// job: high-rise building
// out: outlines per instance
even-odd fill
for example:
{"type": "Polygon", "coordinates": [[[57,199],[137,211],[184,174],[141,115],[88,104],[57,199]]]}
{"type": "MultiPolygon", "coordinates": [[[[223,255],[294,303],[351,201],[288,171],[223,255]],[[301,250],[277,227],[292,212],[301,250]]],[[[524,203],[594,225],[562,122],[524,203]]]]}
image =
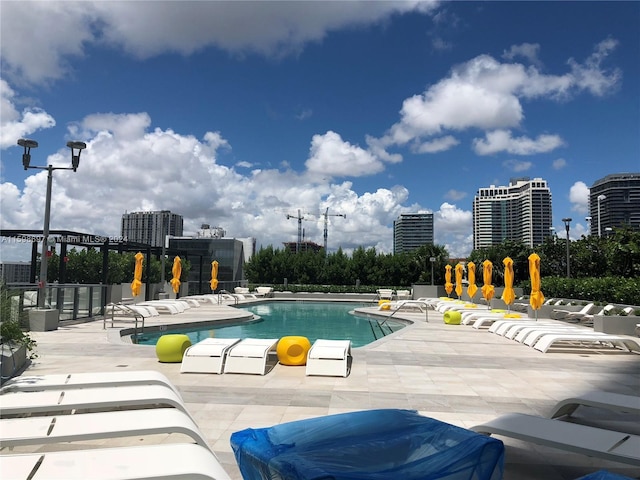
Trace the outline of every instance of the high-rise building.
{"type": "Polygon", "coordinates": [[[183,236],[183,216],[174,214],[167,210],[162,211],[151,211],[126,213],[122,215],[121,231],[121,235],[130,242],[134,242],[146,244],[156,247],[162,247],[163,239],[167,236],[183,236]]]}
{"type": "Polygon", "coordinates": [[[626,226],[636,229],[640,229],[640,173],[620,173],[608,175],[594,182],[590,189],[590,234],[595,235],[604,235],[612,228],[626,226]]]}
{"type": "Polygon", "coordinates": [[[409,252],[417,249],[424,245],[434,243],[434,220],[433,213],[413,213],[411,214],[402,214],[394,221],[393,226],[394,237],[393,238],[393,249],[394,253],[400,253],[409,252]]]}
{"type": "Polygon", "coordinates": [[[520,241],[531,247],[542,244],[545,238],[552,234],[552,196],[546,181],[540,178],[517,178],[511,179],[508,186],[492,186],[479,189],[473,201],[473,239],[474,249],[484,248],[499,244],[506,240],[520,241]]]}

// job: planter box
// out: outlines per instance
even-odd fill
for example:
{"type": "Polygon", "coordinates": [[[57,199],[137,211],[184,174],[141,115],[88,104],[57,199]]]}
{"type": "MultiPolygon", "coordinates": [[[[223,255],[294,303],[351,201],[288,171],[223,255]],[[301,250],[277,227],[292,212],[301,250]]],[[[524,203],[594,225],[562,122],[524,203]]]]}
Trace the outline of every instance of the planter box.
{"type": "Polygon", "coordinates": [[[59,321],[59,311],[56,309],[31,309],[29,312],[29,327],[30,331],[40,331],[38,332],[57,330],[59,321]]]}
{"type": "Polygon", "coordinates": [[[640,324],[640,316],[625,316],[613,315],[609,316],[595,315],[593,319],[594,323],[594,331],[610,334],[625,335],[636,335],[636,325],[640,324]]]}
{"type": "Polygon", "coordinates": [[[27,351],[26,346],[22,345],[19,346],[14,344],[2,344],[1,348],[0,363],[0,370],[3,379],[8,379],[12,377],[22,369],[26,363],[27,359],[27,351]]]}
{"type": "MultiPolygon", "coordinates": [[[[554,307],[550,305],[542,305],[537,311],[537,318],[551,318],[552,312],[554,307]]],[[[529,304],[527,307],[527,313],[529,318],[536,318],[536,311],[529,304]]]]}

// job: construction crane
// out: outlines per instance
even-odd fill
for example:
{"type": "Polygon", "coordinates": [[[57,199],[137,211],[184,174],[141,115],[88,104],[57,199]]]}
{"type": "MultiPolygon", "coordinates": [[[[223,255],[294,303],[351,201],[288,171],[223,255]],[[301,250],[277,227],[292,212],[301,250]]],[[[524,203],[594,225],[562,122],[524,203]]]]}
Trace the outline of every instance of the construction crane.
{"type": "Polygon", "coordinates": [[[325,256],[328,252],[328,240],[327,242],[328,236],[328,216],[342,217],[346,219],[346,214],[329,214],[329,208],[327,207],[323,215],[324,217],[324,246],[325,256]]]}
{"type": "Polygon", "coordinates": [[[298,222],[298,235],[296,247],[296,255],[300,250],[300,246],[302,242],[302,221],[304,218],[301,214],[300,208],[299,210],[298,208],[297,215],[298,216],[289,215],[291,214],[286,214],[286,218],[289,219],[293,218],[297,218],[298,222]]]}

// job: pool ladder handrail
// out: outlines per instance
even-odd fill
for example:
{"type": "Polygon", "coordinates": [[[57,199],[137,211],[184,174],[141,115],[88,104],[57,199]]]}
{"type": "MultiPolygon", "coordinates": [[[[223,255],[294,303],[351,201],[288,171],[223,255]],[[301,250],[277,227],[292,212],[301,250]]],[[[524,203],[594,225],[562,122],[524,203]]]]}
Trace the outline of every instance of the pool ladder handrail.
{"type": "Polygon", "coordinates": [[[239,301],[238,297],[231,293],[226,290],[219,290],[218,293],[218,303],[219,305],[222,304],[222,296],[220,295],[225,294],[231,296],[233,299],[234,297],[234,305],[238,305],[239,301]]]}
{"type": "MultiPolygon", "coordinates": [[[[138,320],[141,319],[141,325],[140,334],[142,334],[144,330],[144,322],[145,318],[143,314],[129,307],[128,305],[120,303],[110,303],[105,307],[111,307],[111,327],[113,328],[115,317],[115,313],[116,309],[131,315],[134,319],[134,339],[138,334],[138,320]]],[[[106,329],[107,314],[103,318],[103,329],[106,329]]]]}

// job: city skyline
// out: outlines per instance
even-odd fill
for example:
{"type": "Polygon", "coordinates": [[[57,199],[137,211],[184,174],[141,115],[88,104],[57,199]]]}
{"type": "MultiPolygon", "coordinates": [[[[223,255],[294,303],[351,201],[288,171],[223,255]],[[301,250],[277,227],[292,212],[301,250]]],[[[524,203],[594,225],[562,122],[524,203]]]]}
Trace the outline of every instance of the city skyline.
{"type": "MultiPolygon", "coordinates": [[[[323,244],[324,211],[346,217],[329,217],[328,250],[374,247],[385,254],[393,252],[393,221],[404,213],[434,213],[435,243],[446,247],[452,257],[467,257],[473,246],[472,201],[479,188],[508,185],[511,178],[543,178],[553,194],[553,226],[561,232],[563,217],[572,217],[571,238],[588,233],[589,186],[609,174],[640,171],[639,113],[640,83],[640,2],[281,2],[0,2],[2,75],[0,79],[1,228],[42,229],[47,172],[23,171],[18,138],[32,138],[40,143],[32,153],[32,165],[71,163],[66,141],[77,140],[86,143],[77,172],[55,171],[50,228],[117,236],[125,212],[167,210],[184,217],[184,235],[195,235],[203,223],[222,227],[230,238],[255,237],[259,247],[297,241],[297,212],[302,212],[306,240],[323,244]]],[[[5,243],[1,255],[3,260],[29,259],[29,247],[5,243]]]]}

